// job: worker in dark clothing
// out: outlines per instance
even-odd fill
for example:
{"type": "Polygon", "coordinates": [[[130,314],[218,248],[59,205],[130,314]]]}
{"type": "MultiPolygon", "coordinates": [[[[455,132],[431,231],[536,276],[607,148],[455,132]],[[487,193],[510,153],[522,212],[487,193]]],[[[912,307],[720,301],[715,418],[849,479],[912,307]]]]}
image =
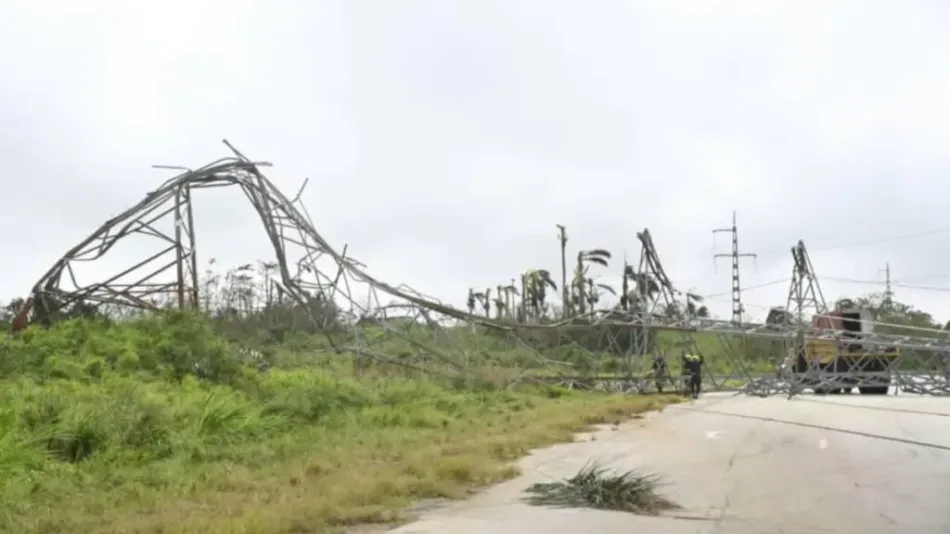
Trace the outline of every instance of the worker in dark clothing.
{"type": "Polygon", "coordinates": [[[683,374],[688,377],[687,388],[688,393],[695,399],[699,398],[702,382],[702,366],[704,362],[702,355],[696,354],[683,354],[683,374]]]}
{"type": "Polygon", "coordinates": [[[669,373],[668,364],[665,357],[661,355],[655,355],[652,364],[652,372],[654,379],[657,392],[661,394],[663,393],[663,383],[669,379],[669,373]]]}

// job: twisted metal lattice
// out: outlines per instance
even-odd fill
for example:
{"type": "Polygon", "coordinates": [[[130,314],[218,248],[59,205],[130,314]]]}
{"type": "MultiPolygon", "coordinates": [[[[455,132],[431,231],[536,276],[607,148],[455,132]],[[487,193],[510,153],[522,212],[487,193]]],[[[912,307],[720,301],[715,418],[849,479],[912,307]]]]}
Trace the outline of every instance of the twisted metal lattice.
{"type": "MultiPolygon", "coordinates": [[[[788,355],[812,339],[833,339],[838,333],[803,326],[806,311],[823,314],[820,292],[803,244],[793,248],[794,269],[786,315],[800,319],[794,323],[745,325],[699,318],[671,318],[667,311],[681,304],[681,296],[665,273],[649,230],[636,234],[642,248],[636,277],[653,285],[650,291],[635,291],[626,310],[599,311],[553,323],[526,319],[516,322],[463,311],[401,285],[390,285],[369,275],[363,264],[331,247],[316,229],[298,194],[290,200],[260,172],[268,163],[251,161],[225,141],[235,155],[171,178],[130,209],[113,218],[68,252],[35,284],[13,327],[20,330],[32,322],[51,323],[85,307],[159,309],[171,299],[177,308],[202,308],[202,281],[199,275],[192,197],[194,190],[229,186],[239,188],[256,211],[273,248],[275,277],[270,282],[282,302],[290,302],[305,316],[310,330],[326,335],[329,352],[353,358],[357,362],[377,361],[419,371],[469,379],[482,373],[504,373],[511,382],[528,380],[561,383],[572,387],[609,388],[649,392],[665,382],[672,388],[679,386],[676,375],[649,376],[657,356],[674,363],[682,352],[702,353],[707,360],[706,389],[763,395],[799,393],[805,387],[833,390],[844,376],[860,387],[869,374],[860,368],[839,369],[833,377],[819,369],[793,375],[782,369],[788,355]],[[77,265],[102,259],[118,242],[135,234],[152,239],[154,252],[109,277],[90,283],[81,283],[74,272],[77,265]]],[[[887,372],[892,384],[908,392],[949,395],[947,357],[950,344],[944,333],[924,332],[918,337],[875,335],[865,340],[866,345],[901,350],[887,372]]]]}

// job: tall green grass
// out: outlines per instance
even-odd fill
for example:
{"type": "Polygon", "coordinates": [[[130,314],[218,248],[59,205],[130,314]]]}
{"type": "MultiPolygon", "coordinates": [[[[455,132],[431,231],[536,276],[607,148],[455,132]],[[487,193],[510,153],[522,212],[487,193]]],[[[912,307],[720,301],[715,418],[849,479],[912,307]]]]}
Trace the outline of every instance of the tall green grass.
{"type": "Polygon", "coordinates": [[[198,316],[175,312],[118,324],[82,318],[0,339],[0,532],[35,533],[114,532],[182,533],[324,531],[343,524],[394,520],[413,498],[462,496],[472,487],[514,475],[509,462],[538,445],[568,439],[578,428],[661,406],[665,399],[596,396],[547,387],[508,391],[480,381],[478,389],[375,369],[353,373],[346,363],[293,350],[293,367],[261,371],[198,316]]]}

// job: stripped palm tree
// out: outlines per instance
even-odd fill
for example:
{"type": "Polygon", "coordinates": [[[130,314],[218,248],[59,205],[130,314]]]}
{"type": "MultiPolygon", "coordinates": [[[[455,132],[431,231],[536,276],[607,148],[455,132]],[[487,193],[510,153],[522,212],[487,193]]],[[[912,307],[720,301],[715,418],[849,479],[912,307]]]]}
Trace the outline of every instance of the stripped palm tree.
{"type": "MultiPolygon", "coordinates": [[[[474,316],[476,307],[480,306],[484,308],[489,305],[487,295],[482,292],[476,292],[473,287],[468,290],[467,307],[470,315],[474,316]]],[[[476,323],[474,322],[471,323],[472,333],[476,333],[476,323]]],[[[489,314],[488,310],[486,309],[486,316],[489,314]]]]}
{"type": "Polygon", "coordinates": [[[496,317],[499,319],[506,317],[513,318],[514,316],[513,312],[515,303],[517,302],[516,298],[519,294],[517,287],[514,284],[514,278],[507,286],[498,285],[496,289],[496,296],[495,300],[496,308],[496,317]]]}
{"type": "Polygon", "coordinates": [[[583,314],[587,311],[588,297],[585,295],[588,288],[588,274],[590,266],[596,264],[604,267],[608,267],[611,254],[608,250],[602,249],[590,249],[592,250],[579,251],[577,255],[577,260],[572,285],[573,292],[572,299],[573,303],[577,308],[578,313],[583,314]]]}
{"type": "Polygon", "coordinates": [[[476,292],[472,295],[478,304],[480,303],[485,316],[486,317],[490,317],[491,307],[491,288],[487,288],[482,292],[476,292]]]}
{"type": "Polygon", "coordinates": [[[704,298],[696,293],[688,292],[686,294],[686,316],[689,318],[709,318],[709,309],[703,304],[704,298]]]}
{"type": "Polygon", "coordinates": [[[627,311],[630,307],[630,298],[631,294],[630,289],[630,284],[631,276],[634,272],[633,267],[626,263],[625,260],[623,268],[620,303],[619,304],[622,310],[627,311]]]}
{"type": "Polygon", "coordinates": [[[623,271],[622,283],[621,308],[625,310],[637,312],[642,312],[648,303],[652,304],[660,290],[659,286],[655,280],[647,273],[639,273],[630,265],[625,265],[623,271]]]}
{"type": "Polygon", "coordinates": [[[587,289],[585,294],[589,308],[592,312],[595,308],[597,303],[599,302],[601,293],[607,293],[616,296],[616,291],[609,285],[601,283],[596,283],[593,278],[587,278],[587,289]]]}
{"type": "Polygon", "coordinates": [[[517,304],[521,294],[514,278],[512,278],[509,285],[505,287],[506,295],[506,300],[508,303],[508,313],[510,319],[515,319],[517,315],[517,304]]]}
{"type": "Polygon", "coordinates": [[[557,285],[553,280],[549,271],[542,269],[532,269],[522,275],[523,285],[523,302],[526,308],[528,307],[532,310],[534,318],[540,321],[546,305],[547,289],[549,288],[553,291],[557,291],[557,285]]]}
{"type": "Polygon", "coordinates": [[[507,297],[503,285],[497,285],[494,301],[495,307],[495,313],[496,319],[502,319],[507,309],[507,297]]]}
{"type": "Polygon", "coordinates": [[[467,307],[470,315],[474,315],[474,313],[476,306],[480,301],[477,299],[476,295],[477,295],[473,288],[469,288],[468,292],[467,301],[467,307]]]}
{"type": "Polygon", "coordinates": [[[527,319],[527,314],[528,284],[529,284],[528,277],[529,271],[521,274],[520,279],[521,298],[519,308],[519,322],[525,322],[527,319]]]}

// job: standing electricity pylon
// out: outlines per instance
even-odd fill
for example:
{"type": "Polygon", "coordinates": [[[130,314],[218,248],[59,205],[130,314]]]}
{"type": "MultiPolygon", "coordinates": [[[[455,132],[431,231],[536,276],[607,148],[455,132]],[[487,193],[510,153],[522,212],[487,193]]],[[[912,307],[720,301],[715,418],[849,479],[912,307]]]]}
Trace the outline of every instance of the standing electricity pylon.
{"type": "Polygon", "coordinates": [[[715,264],[715,259],[721,257],[731,257],[732,261],[732,322],[738,325],[742,323],[742,315],[744,311],[741,300],[740,271],[740,258],[749,257],[756,259],[757,255],[753,253],[740,253],[739,251],[737,226],[736,221],[736,214],[733,210],[732,219],[732,226],[729,228],[713,229],[713,233],[730,232],[732,240],[732,249],[730,254],[714,254],[714,266],[715,264]]]}
{"type": "Polygon", "coordinates": [[[882,303],[884,308],[890,308],[893,302],[893,294],[891,280],[891,273],[889,265],[889,261],[885,267],[886,268],[878,271],[885,273],[885,290],[882,303]]]}

